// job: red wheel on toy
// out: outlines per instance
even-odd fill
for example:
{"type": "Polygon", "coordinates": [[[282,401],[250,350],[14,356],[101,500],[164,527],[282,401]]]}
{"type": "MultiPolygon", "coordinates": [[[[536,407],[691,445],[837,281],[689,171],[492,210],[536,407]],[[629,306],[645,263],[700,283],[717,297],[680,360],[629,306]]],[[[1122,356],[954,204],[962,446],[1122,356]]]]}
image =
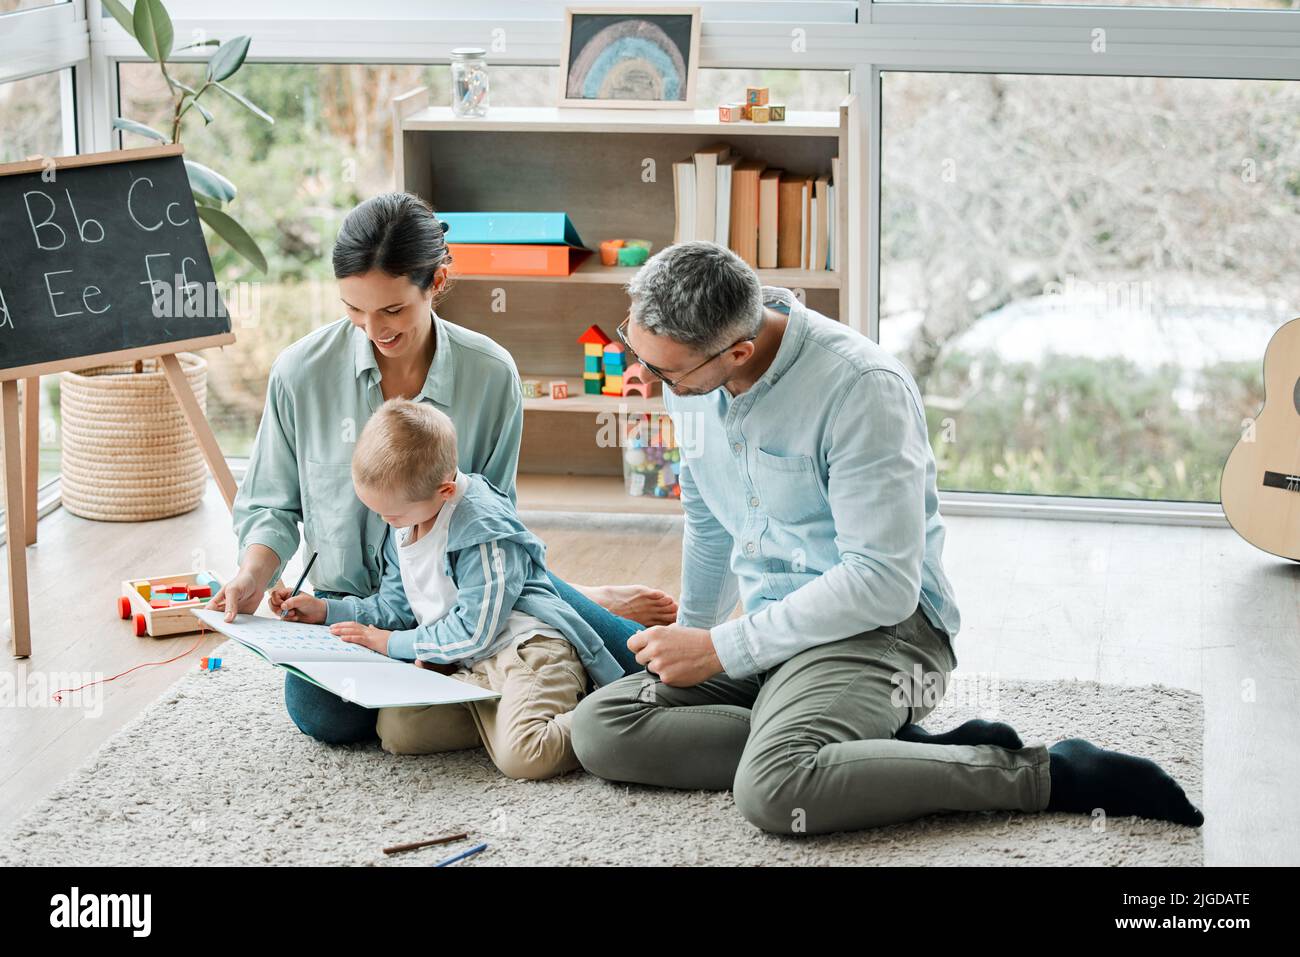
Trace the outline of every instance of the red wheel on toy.
{"type": "Polygon", "coordinates": [[[117,608],[119,616],[123,620],[127,620],[131,618],[131,607],[129,599],[125,596],[119,596],[117,599],[117,608]]]}
{"type": "Polygon", "coordinates": [[[147,627],[147,623],[145,617],[142,613],[137,613],[134,618],[135,624],[135,633],[137,637],[143,637],[148,634],[147,627]]]}

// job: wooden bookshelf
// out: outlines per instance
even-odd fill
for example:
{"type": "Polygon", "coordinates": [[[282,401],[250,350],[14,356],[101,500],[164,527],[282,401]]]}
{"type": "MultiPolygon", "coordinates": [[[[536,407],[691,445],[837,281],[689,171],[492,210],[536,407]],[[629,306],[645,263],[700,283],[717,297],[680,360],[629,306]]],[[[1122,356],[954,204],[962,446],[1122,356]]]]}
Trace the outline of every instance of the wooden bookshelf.
{"type": "MultiPolygon", "coordinates": [[[[393,101],[395,187],[419,194],[444,211],[565,211],[588,249],[613,237],[649,239],[656,252],[672,242],[674,215],[672,164],[716,142],[726,142],[743,157],[802,174],[830,173],[832,157],[839,156],[841,181],[836,191],[836,270],[759,269],[762,283],[797,290],[811,308],[842,321],[850,316],[851,292],[847,269],[859,254],[850,242],[850,194],[866,180],[859,156],[850,147],[862,133],[856,98],[849,96],[836,112],[789,111],[785,123],[720,123],[715,110],[630,110],[492,107],[483,118],[456,118],[448,107],[430,107],[427,90],[415,90],[393,101]]],[[[611,336],[628,311],[625,285],[637,269],[603,266],[593,253],[568,277],[453,276],[451,294],[438,308],[447,319],[490,336],[513,355],[522,376],[546,383],[561,378],[569,382],[569,399],[527,398],[520,468],[521,505],[525,507],[663,512],[681,508],[675,500],[629,497],[623,489],[621,449],[596,445],[603,415],[662,411],[662,398],[591,396],[581,390],[582,350],[575,339],[596,322],[611,336]]]]}

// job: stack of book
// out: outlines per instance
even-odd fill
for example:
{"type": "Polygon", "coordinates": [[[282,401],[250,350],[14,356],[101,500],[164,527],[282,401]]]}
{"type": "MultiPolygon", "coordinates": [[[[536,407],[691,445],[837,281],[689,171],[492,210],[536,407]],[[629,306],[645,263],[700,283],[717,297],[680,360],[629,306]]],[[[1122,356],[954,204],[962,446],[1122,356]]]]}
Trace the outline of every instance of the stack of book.
{"type": "Polygon", "coordinates": [[[452,274],[473,275],[569,276],[592,251],[584,247],[567,214],[562,212],[439,212],[437,216],[447,224],[447,244],[452,257],[452,274]]]}
{"type": "Polygon", "coordinates": [[[676,223],[673,241],[708,240],[727,246],[754,268],[793,268],[817,271],[836,269],[835,185],[838,179],[838,158],[831,159],[832,172],[815,176],[798,174],[739,157],[724,143],[697,151],[690,159],[673,164],[676,223]]]}

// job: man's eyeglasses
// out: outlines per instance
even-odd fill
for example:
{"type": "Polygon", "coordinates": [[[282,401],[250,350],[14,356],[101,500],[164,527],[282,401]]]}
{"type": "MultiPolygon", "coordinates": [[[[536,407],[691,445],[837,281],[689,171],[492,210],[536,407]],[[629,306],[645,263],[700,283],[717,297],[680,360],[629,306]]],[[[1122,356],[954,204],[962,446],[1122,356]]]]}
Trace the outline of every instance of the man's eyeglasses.
{"type": "MultiPolygon", "coordinates": [[[[723,355],[742,342],[755,340],[756,335],[741,338],[737,340],[690,369],[672,379],[660,369],[638,356],[637,361],[650,372],[661,380],[671,389],[676,389],[678,383],[694,372],[723,355]]],[[[630,317],[624,319],[616,329],[617,334],[624,345],[635,355],[635,351],[627,337],[626,332],[630,317]]]]}

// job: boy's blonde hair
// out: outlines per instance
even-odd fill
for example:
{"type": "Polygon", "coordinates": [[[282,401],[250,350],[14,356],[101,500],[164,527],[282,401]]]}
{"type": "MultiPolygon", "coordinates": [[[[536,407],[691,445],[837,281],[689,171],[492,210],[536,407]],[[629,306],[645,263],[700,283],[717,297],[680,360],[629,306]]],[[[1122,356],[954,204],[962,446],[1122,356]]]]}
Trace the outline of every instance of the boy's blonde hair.
{"type": "Polygon", "coordinates": [[[421,501],[433,498],[438,487],[445,482],[454,480],[457,468],[457,437],[454,424],[448,416],[430,404],[394,397],[384,402],[365,425],[354,449],[352,468],[354,483],[382,491],[402,494],[410,501],[421,501]]]}

